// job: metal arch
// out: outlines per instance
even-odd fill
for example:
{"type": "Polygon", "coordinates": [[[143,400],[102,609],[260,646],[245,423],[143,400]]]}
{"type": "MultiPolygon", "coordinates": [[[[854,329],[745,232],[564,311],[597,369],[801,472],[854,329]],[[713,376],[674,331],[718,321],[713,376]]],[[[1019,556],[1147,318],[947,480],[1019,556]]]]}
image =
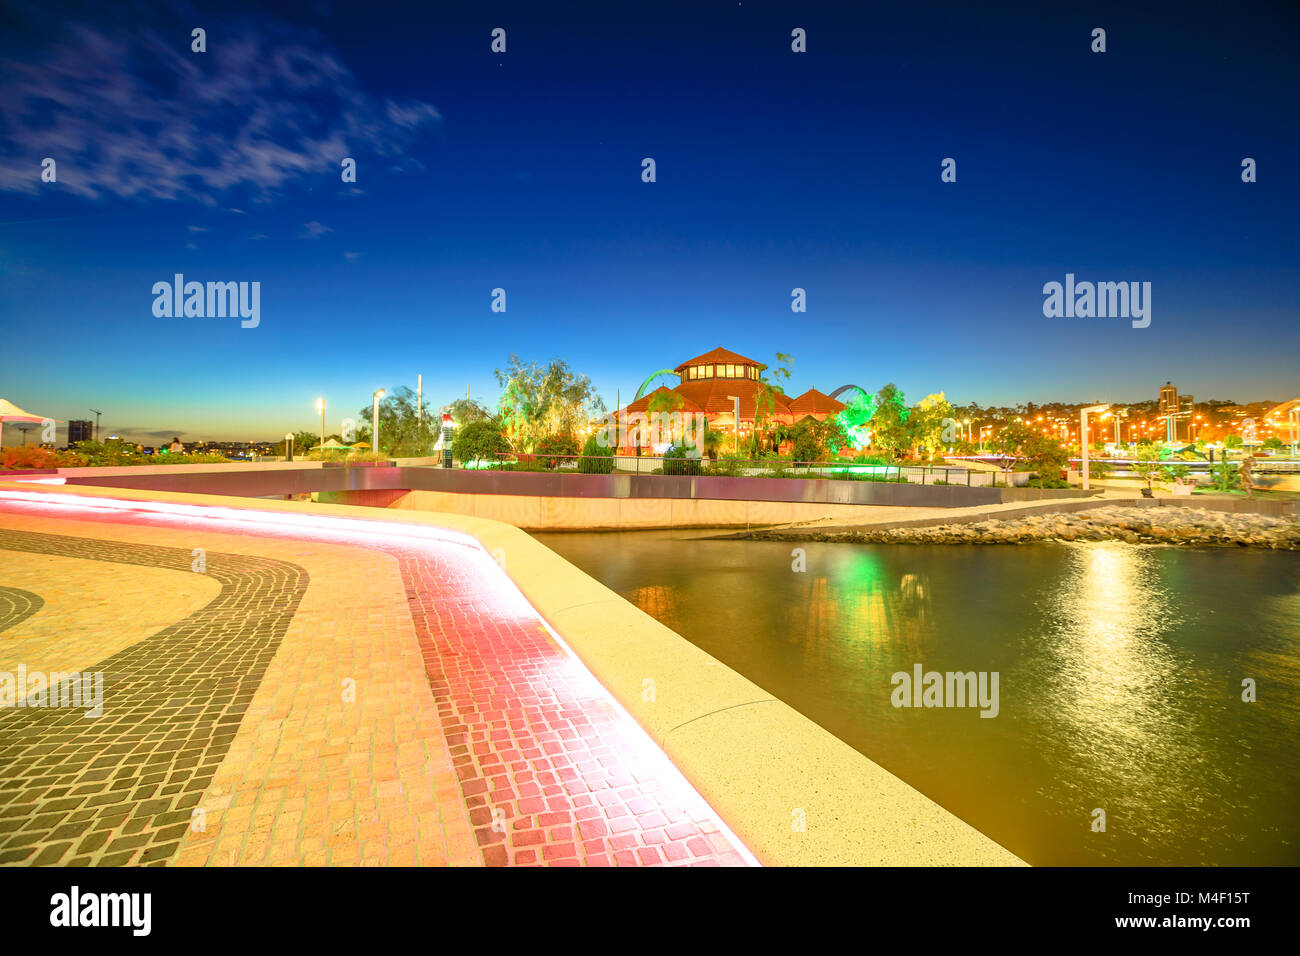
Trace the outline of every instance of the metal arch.
{"type": "Polygon", "coordinates": [[[671,375],[677,377],[681,382],[681,376],[672,369],[662,369],[652,374],[642,383],[637,392],[633,401],[638,400],[645,395],[646,390],[653,381],[658,378],[665,375],[671,375]]]}
{"type": "Polygon", "coordinates": [[[831,393],[829,397],[839,401],[839,396],[849,390],[855,390],[861,394],[863,398],[871,398],[870,394],[859,386],[848,384],[840,387],[831,393]]]}

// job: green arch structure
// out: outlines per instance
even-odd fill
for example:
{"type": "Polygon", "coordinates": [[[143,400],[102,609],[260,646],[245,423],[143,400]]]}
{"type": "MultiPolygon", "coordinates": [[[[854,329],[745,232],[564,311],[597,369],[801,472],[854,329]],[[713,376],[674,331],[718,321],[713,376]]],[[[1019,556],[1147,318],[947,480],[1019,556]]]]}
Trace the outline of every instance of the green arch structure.
{"type": "Polygon", "coordinates": [[[662,369],[649,376],[640,386],[633,401],[639,400],[645,393],[647,389],[654,380],[665,375],[671,375],[677,377],[681,381],[681,376],[672,369],[662,369]]]}

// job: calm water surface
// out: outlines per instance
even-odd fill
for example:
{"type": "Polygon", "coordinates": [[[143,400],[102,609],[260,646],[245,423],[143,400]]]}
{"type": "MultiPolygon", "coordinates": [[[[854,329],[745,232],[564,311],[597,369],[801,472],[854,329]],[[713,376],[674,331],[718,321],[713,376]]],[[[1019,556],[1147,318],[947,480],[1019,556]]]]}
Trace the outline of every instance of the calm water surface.
{"type": "Polygon", "coordinates": [[[1300,554],[1246,550],[1190,550],[1116,543],[1050,544],[1003,547],[804,543],[806,572],[793,572],[793,543],[683,539],[667,531],[608,534],[537,534],[538,539],[686,638],[761,686],[1031,863],[1039,865],[1152,864],[1297,865],[1300,857],[1300,554]],[[999,672],[1000,714],[980,719],[977,709],[893,708],[891,675],[919,663],[927,670],[999,672]],[[1257,681],[1258,703],[1241,702],[1244,678],[1257,681]],[[1093,808],[1107,811],[1106,833],[1091,831],[1093,808]]]}

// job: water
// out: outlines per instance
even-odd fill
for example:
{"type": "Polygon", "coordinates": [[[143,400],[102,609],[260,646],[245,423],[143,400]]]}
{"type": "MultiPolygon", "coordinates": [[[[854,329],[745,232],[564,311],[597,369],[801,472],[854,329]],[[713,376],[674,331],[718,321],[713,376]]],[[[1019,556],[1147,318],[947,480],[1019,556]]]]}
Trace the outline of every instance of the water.
{"type": "Polygon", "coordinates": [[[1300,852],[1300,554],[1220,549],[1193,550],[1112,543],[993,546],[925,546],[699,540],[662,531],[610,534],[536,534],[538,539],[654,617],[1035,865],[1297,865],[1300,852]],[[927,670],[999,672],[1000,714],[989,720],[973,709],[893,708],[891,675],[920,663],[927,670]],[[1245,678],[1256,681],[1258,702],[1242,702],[1245,678]],[[806,572],[792,571],[796,546],[806,551],[806,572]],[[1093,810],[1106,811],[1106,832],[1093,832],[1093,810]]]}

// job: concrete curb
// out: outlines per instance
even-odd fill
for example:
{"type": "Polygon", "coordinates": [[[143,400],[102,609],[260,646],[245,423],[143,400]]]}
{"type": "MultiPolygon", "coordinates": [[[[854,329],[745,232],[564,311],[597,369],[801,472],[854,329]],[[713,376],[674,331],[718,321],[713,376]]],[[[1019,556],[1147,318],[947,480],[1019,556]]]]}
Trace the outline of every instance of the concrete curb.
{"type": "Polygon", "coordinates": [[[487,519],[437,513],[383,511],[355,506],[262,500],[83,486],[73,488],[5,482],[0,489],[54,497],[101,498],[355,519],[380,524],[440,529],[473,541],[498,557],[511,580],[610,693],[632,715],[761,862],[770,865],[1025,865],[1019,858],[825,730],[662,625],[516,527],[487,519]],[[654,682],[654,700],[643,699],[647,678],[654,682]],[[795,830],[793,820],[806,819],[806,831],[795,830]]]}

